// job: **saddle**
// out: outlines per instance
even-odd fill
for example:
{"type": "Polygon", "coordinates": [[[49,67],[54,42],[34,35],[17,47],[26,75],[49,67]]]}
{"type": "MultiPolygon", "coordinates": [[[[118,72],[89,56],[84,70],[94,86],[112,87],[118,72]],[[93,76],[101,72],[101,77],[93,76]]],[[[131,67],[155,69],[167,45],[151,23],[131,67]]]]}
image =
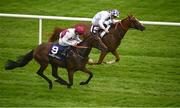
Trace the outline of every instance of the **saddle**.
{"type": "Polygon", "coordinates": [[[70,48],[69,46],[62,46],[57,43],[53,43],[49,51],[49,56],[57,59],[63,61],[66,59],[67,55],[67,53],[70,48]]]}
{"type": "MultiPolygon", "coordinates": [[[[98,26],[92,26],[91,31],[92,34],[93,32],[93,35],[97,35],[98,34],[101,38],[106,34],[103,29],[102,29],[98,26]]],[[[105,24],[103,25],[109,29],[112,25],[112,24],[108,26],[105,24]]]]}

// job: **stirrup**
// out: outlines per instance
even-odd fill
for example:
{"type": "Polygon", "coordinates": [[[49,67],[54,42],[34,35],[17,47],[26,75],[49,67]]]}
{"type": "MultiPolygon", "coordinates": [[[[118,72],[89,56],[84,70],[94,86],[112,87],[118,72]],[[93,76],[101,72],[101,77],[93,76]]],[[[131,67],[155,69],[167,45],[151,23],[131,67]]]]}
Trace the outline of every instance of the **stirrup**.
{"type": "MultiPolygon", "coordinates": [[[[106,33],[104,30],[100,35],[101,39],[106,33]]],[[[108,31],[111,26],[109,25],[108,24],[106,29],[107,29],[108,31]]]]}

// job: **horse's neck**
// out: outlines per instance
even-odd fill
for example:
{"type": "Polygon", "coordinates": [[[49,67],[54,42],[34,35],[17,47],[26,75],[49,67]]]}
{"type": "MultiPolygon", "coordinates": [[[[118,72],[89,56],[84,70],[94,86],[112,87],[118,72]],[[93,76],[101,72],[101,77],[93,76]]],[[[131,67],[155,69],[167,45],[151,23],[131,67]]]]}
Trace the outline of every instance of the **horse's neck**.
{"type": "Polygon", "coordinates": [[[128,30],[129,30],[130,26],[129,28],[130,24],[130,22],[126,20],[121,20],[123,21],[119,22],[119,24],[117,28],[116,27],[116,31],[117,31],[119,35],[118,35],[120,39],[124,39],[123,38],[128,30]]]}
{"type": "Polygon", "coordinates": [[[78,53],[83,57],[85,58],[88,57],[89,54],[92,48],[90,45],[90,43],[85,40],[85,41],[80,44],[80,46],[84,46],[89,48],[82,48],[78,49],[78,53]]]}

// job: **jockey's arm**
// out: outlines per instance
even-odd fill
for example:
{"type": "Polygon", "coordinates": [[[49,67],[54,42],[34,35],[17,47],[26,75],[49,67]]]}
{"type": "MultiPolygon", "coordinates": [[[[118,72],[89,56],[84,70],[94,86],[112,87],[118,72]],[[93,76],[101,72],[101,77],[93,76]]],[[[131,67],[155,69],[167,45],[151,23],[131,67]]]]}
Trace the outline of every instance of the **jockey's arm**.
{"type": "Polygon", "coordinates": [[[106,28],[105,29],[103,22],[104,24],[104,21],[106,20],[102,19],[99,21],[99,25],[101,29],[105,30],[106,28]]]}
{"type": "Polygon", "coordinates": [[[114,19],[112,19],[112,23],[114,24],[118,22],[118,20],[114,19]]]}
{"type": "Polygon", "coordinates": [[[75,40],[70,40],[71,36],[67,35],[68,36],[64,36],[62,39],[62,42],[68,45],[73,46],[77,44],[77,41],[75,40]]]}

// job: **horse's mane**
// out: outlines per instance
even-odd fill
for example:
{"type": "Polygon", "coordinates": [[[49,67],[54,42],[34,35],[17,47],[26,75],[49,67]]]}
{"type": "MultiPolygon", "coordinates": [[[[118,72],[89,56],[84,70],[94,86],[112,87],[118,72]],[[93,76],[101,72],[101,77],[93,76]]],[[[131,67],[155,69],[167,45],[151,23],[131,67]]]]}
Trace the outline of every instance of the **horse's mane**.
{"type": "MultiPolygon", "coordinates": [[[[50,37],[49,36],[48,42],[53,42],[57,40],[58,40],[59,36],[59,33],[68,28],[65,28],[55,27],[53,32],[50,37]]],[[[84,37],[85,35],[85,39],[87,37],[90,32],[88,31],[88,27],[89,29],[91,25],[87,23],[78,23],[80,24],[75,24],[72,26],[71,27],[73,28],[79,26],[81,26],[85,28],[85,32],[86,30],[84,37]]]]}
{"type": "Polygon", "coordinates": [[[48,42],[53,42],[57,40],[58,40],[59,37],[59,33],[66,29],[66,28],[55,27],[53,32],[50,37],[49,36],[48,42]]]}
{"type": "Polygon", "coordinates": [[[135,17],[131,14],[130,15],[126,15],[128,16],[126,17],[112,25],[113,28],[117,29],[117,26],[120,24],[123,29],[123,27],[122,22],[127,21],[127,20],[133,18],[131,17],[135,17]]]}

